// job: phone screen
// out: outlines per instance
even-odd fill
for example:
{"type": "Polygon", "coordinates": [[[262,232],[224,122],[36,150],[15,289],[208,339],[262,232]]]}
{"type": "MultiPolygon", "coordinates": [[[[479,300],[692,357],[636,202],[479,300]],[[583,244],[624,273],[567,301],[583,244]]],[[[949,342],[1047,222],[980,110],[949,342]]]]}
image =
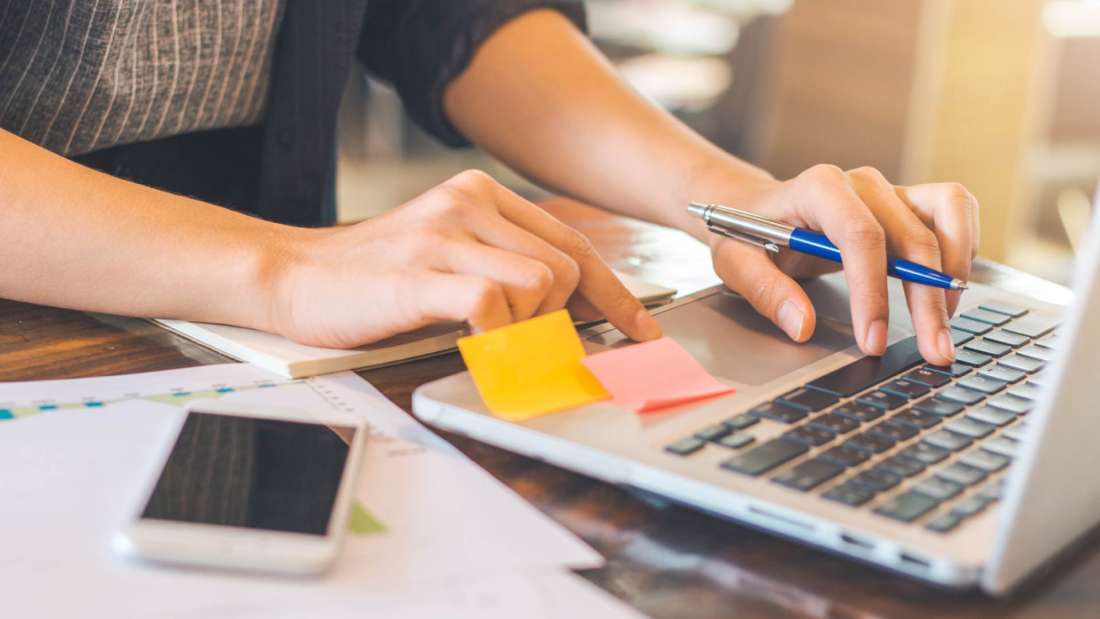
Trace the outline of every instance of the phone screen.
{"type": "Polygon", "coordinates": [[[198,412],[191,412],[186,419],[142,515],[144,518],[320,535],[326,534],[349,452],[349,445],[336,432],[350,437],[356,429],[348,427],[198,412]]]}

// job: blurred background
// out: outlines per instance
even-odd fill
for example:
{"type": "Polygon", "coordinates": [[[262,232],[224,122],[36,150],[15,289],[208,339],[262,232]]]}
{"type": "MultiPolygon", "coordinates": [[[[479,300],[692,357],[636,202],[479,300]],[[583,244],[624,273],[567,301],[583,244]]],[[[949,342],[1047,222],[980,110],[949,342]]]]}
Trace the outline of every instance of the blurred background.
{"type": "MultiPolygon", "coordinates": [[[[872,164],[898,185],[951,179],[966,184],[982,204],[982,255],[1059,282],[1067,281],[1074,248],[1085,228],[1100,169],[1100,0],[587,0],[591,35],[636,89],[729,151],[785,179],[818,162],[830,162],[846,168],[872,164]]],[[[403,114],[399,100],[388,88],[355,75],[349,82],[341,115],[341,150],[338,191],[341,220],[356,221],[394,207],[464,168],[481,168],[525,194],[537,196],[539,191],[477,149],[449,150],[422,134],[403,114]]]]}

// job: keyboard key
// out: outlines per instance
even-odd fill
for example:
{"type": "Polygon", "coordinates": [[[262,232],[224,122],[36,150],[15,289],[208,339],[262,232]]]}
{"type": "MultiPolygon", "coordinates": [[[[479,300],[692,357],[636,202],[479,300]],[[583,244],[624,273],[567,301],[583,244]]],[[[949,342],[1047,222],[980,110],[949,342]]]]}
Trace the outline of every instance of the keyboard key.
{"type": "Polygon", "coordinates": [[[701,440],[710,441],[715,441],[731,433],[733,431],[725,425],[720,423],[708,427],[701,430],[694,435],[701,440]]]}
{"type": "Polygon", "coordinates": [[[1000,303],[982,303],[979,308],[986,310],[1007,315],[1016,318],[1025,315],[1028,311],[1027,309],[1000,303]]]}
{"type": "Polygon", "coordinates": [[[1033,338],[1039,337],[1053,330],[1059,324],[1059,320],[1035,314],[1032,314],[1014,321],[1003,327],[1006,330],[1033,338]]]}
{"type": "Polygon", "coordinates": [[[906,424],[899,423],[893,420],[888,420],[879,424],[867,431],[867,434],[881,435],[887,437],[895,442],[901,442],[913,437],[920,432],[915,428],[906,424]]]}
{"type": "Polygon", "coordinates": [[[976,497],[970,497],[962,500],[953,506],[950,512],[963,518],[967,518],[975,515],[983,510],[989,503],[976,497]]]}
{"type": "Polygon", "coordinates": [[[1035,345],[1019,349],[1018,354],[1045,362],[1051,361],[1056,353],[1051,349],[1036,345],[1035,345]]]}
{"type": "Polygon", "coordinates": [[[818,390],[801,388],[783,395],[776,402],[811,412],[819,411],[834,404],[838,401],[836,397],[830,394],[818,390]]]}
{"type": "Polygon", "coordinates": [[[963,520],[961,516],[948,512],[938,516],[926,524],[926,529],[930,530],[937,533],[946,533],[956,528],[963,520]]]}
{"type": "Polygon", "coordinates": [[[945,459],[950,453],[948,450],[935,446],[925,442],[920,442],[906,448],[901,453],[912,458],[920,461],[927,465],[939,463],[945,459]]]}
{"type": "Polygon", "coordinates": [[[1008,383],[1014,383],[1024,378],[1027,374],[1020,370],[998,363],[992,366],[984,368],[979,372],[979,376],[1008,383]]]}
{"type": "Polygon", "coordinates": [[[693,436],[682,439],[665,447],[665,450],[676,455],[685,456],[697,451],[706,445],[706,441],[697,438],[693,436]]]}
{"type": "Polygon", "coordinates": [[[959,380],[957,386],[961,387],[982,393],[987,395],[997,393],[1005,388],[1006,383],[978,375],[972,375],[959,380]]]}
{"type": "Polygon", "coordinates": [[[931,498],[941,501],[955,497],[962,491],[963,487],[957,483],[936,477],[927,477],[914,485],[912,489],[931,498]]]}
{"type": "Polygon", "coordinates": [[[1028,426],[1022,423],[1018,423],[1005,429],[1001,435],[1017,441],[1025,440],[1028,426]]]}
{"type": "Polygon", "coordinates": [[[881,357],[865,357],[815,380],[810,382],[808,386],[841,396],[851,396],[917,365],[923,362],[914,337],[910,337],[890,345],[881,357]]]}
{"type": "Polygon", "coordinates": [[[758,417],[789,424],[796,422],[806,417],[807,413],[805,410],[794,408],[772,402],[761,405],[751,410],[748,414],[758,417]]]}
{"type": "Polygon", "coordinates": [[[1056,332],[1036,340],[1036,345],[1046,348],[1057,350],[1061,347],[1061,341],[1062,339],[1059,333],[1056,332]]]}
{"type": "Polygon", "coordinates": [[[990,452],[1009,457],[1015,457],[1019,442],[1002,435],[994,437],[982,443],[982,447],[990,452]]]}
{"type": "Polygon", "coordinates": [[[821,454],[819,457],[832,461],[840,465],[847,467],[855,466],[864,462],[871,456],[866,452],[843,445],[832,448],[821,454]]]}
{"type": "Polygon", "coordinates": [[[722,467],[748,475],[757,476],[807,452],[808,448],[802,444],[780,438],[767,442],[722,463],[722,467]]]}
{"type": "Polygon", "coordinates": [[[755,441],[755,437],[749,434],[741,432],[737,432],[726,436],[716,442],[721,446],[733,449],[738,449],[748,445],[755,441]]]}
{"type": "Polygon", "coordinates": [[[994,357],[999,357],[1004,355],[1011,351],[1011,347],[1006,345],[984,339],[978,339],[966,344],[965,349],[994,357]]]}
{"type": "Polygon", "coordinates": [[[1011,320],[1011,317],[1003,314],[982,309],[976,309],[961,314],[961,317],[966,319],[990,324],[998,326],[1002,325],[1011,320]]]}
{"type": "Polygon", "coordinates": [[[913,409],[909,409],[895,415],[892,419],[897,422],[906,424],[921,430],[935,426],[941,422],[941,416],[913,409]]]}
{"type": "Polygon", "coordinates": [[[890,489],[896,486],[903,478],[889,471],[876,468],[865,471],[850,479],[848,483],[864,486],[876,492],[882,492],[890,489]]]}
{"type": "Polygon", "coordinates": [[[936,475],[941,478],[966,486],[973,485],[984,480],[988,474],[984,470],[958,462],[955,462],[937,471],[936,475]]]}
{"type": "Polygon", "coordinates": [[[798,464],[792,468],[778,475],[771,480],[776,483],[800,491],[806,491],[811,489],[843,472],[844,467],[832,462],[819,458],[815,458],[798,464]]]}
{"type": "Polygon", "coordinates": [[[730,418],[723,422],[726,426],[733,430],[742,430],[752,426],[759,422],[759,417],[753,415],[749,413],[743,413],[730,418]]]}
{"type": "Polygon", "coordinates": [[[1026,414],[1034,407],[1034,401],[1021,398],[1011,395],[1004,395],[989,399],[988,403],[990,406],[1010,412],[1016,415],[1026,414]]]}
{"type": "Polygon", "coordinates": [[[817,417],[811,421],[810,425],[821,427],[836,434],[845,434],[859,428],[860,422],[850,417],[830,413],[817,417]]]}
{"type": "Polygon", "coordinates": [[[968,332],[952,328],[948,331],[950,331],[953,343],[957,347],[973,339],[975,336],[968,332]]]}
{"type": "Polygon", "coordinates": [[[879,418],[883,415],[883,411],[877,407],[858,403],[859,402],[850,402],[832,410],[834,414],[845,416],[863,423],[869,422],[879,418]]]}
{"type": "Polygon", "coordinates": [[[962,317],[958,317],[950,322],[950,326],[955,329],[978,335],[983,335],[994,328],[989,324],[962,317]]]}
{"type": "Polygon", "coordinates": [[[784,434],[784,438],[811,446],[819,446],[829,442],[837,437],[834,433],[826,429],[814,426],[804,425],[789,431],[784,434]]]}
{"type": "Polygon", "coordinates": [[[978,491],[975,495],[977,497],[988,503],[999,501],[1003,493],[1003,479],[1001,479],[987,484],[980,489],[978,491]]]}
{"type": "MultiPolygon", "coordinates": [[[[1000,470],[1007,466],[1011,461],[1009,457],[983,449],[974,449],[962,456],[959,461],[960,462],[973,467],[978,468],[989,473],[995,472],[1000,470]]],[[[982,446],[988,448],[988,442],[982,446]]]]}
{"type": "Polygon", "coordinates": [[[881,390],[898,395],[907,399],[913,399],[921,397],[929,392],[929,387],[920,383],[903,380],[898,380],[881,387],[881,390]]]}
{"type": "Polygon", "coordinates": [[[920,473],[925,469],[925,464],[921,461],[903,454],[899,454],[887,459],[875,467],[883,469],[901,477],[911,477],[920,473]]]}
{"type": "Polygon", "coordinates": [[[881,453],[890,449],[894,446],[895,442],[888,437],[880,434],[866,434],[866,433],[847,440],[843,445],[856,449],[872,453],[881,453]]]}
{"type": "Polygon", "coordinates": [[[976,367],[981,367],[991,362],[993,357],[986,354],[964,348],[956,351],[956,362],[976,367]]]}
{"type": "Polygon", "coordinates": [[[1007,331],[1001,330],[997,330],[986,335],[985,338],[992,341],[1014,347],[1018,347],[1028,343],[1030,340],[1025,336],[1007,331]]]}
{"type": "Polygon", "coordinates": [[[981,393],[971,390],[961,388],[957,386],[951,386],[936,394],[935,399],[943,400],[968,405],[972,405],[981,401],[984,397],[981,393]]]}
{"type": "Polygon", "coordinates": [[[1040,387],[1037,385],[1029,381],[1029,382],[1011,387],[1007,392],[1007,395],[1015,397],[1034,401],[1037,400],[1040,392],[1040,387]]]}
{"type": "Polygon", "coordinates": [[[1016,354],[1006,357],[1000,360],[1000,364],[1032,374],[1040,370],[1045,366],[1044,362],[1034,358],[1016,354]]]}
{"type": "Polygon", "coordinates": [[[989,424],[998,425],[1004,425],[1012,421],[1016,418],[1015,414],[1008,411],[1002,410],[988,406],[967,412],[967,417],[989,424]]]}
{"type": "Polygon", "coordinates": [[[856,402],[880,408],[886,411],[893,410],[902,406],[906,403],[907,399],[894,394],[883,391],[875,391],[859,398],[856,402]]]}
{"type": "Polygon", "coordinates": [[[846,483],[835,487],[822,494],[822,497],[832,501],[839,502],[853,507],[862,505],[871,499],[876,493],[868,487],[855,484],[846,483]]]}
{"type": "Polygon", "coordinates": [[[970,438],[982,438],[988,435],[995,429],[994,425],[971,419],[967,417],[962,417],[947,422],[944,426],[945,429],[954,433],[966,436],[970,438]]]}
{"type": "Polygon", "coordinates": [[[958,451],[970,445],[972,441],[968,437],[943,430],[939,430],[923,438],[923,442],[935,447],[950,451],[958,451]]]}
{"type": "Polygon", "coordinates": [[[924,400],[915,404],[911,409],[924,413],[932,414],[942,417],[949,417],[957,414],[965,408],[962,404],[933,397],[924,400]]]}
{"type": "Polygon", "coordinates": [[[925,367],[923,367],[912,371],[905,375],[905,379],[911,382],[925,385],[932,388],[939,387],[950,381],[950,378],[939,372],[933,371],[925,367]]]}
{"type": "Polygon", "coordinates": [[[948,366],[935,366],[929,365],[923,366],[928,370],[944,374],[948,376],[957,378],[968,374],[973,371],[973,367],[962,363],[954,363],[948,366]]]}
{"type": "Polygon", "coordinates": [[[874,509],[874,513],[904,522],[911,522],[935,508],[938,504],[937,500],[920,493],[909,491],[892,498],[884,504],[874,509]]]}

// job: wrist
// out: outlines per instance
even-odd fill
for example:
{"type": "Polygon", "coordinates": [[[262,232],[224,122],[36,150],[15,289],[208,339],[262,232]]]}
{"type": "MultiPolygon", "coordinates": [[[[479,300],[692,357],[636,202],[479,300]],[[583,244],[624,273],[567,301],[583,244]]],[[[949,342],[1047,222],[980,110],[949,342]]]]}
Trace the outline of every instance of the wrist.
{"type": "Polygon", "coordinates": [[[754,204],[760,196],[782,184],[767,172],[728,155],[721,159],[711,160],[696,168],[685,187],[684,196],[678,202],[673,225],[709,245],[713,237],[701,220],[687,212],[687,205],[692,202],[723,205],[748,210],[755,210],[754,204]]]}
{"type": "Polygon", "coordinates": [[[250,305],[249,315],[246,319],[248,327],[274,333],[282,334],[282,327],[287,324],[289,300],[296,281],[301,278],[301,271],[311,263],[310,257],[317,242],[331,233],[329,229],[302,228],[269,223],[250,245],[251,251],[243,276],[244,284],[242,288],[255,303],[250,305]]]}

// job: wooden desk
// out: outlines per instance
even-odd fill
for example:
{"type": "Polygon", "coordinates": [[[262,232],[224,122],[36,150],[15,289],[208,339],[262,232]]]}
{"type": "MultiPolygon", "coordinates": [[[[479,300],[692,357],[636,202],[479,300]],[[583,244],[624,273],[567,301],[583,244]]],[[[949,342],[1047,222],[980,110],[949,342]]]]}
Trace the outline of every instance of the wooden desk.
{"type": "MultiPolygon", "coordinates": [[[[751,617],[1067,617],[1100,616],[1100,542],[1090,540],[1016,596],[997,602],[977,593],[948,593],[680,507],[659,507],[619,488],[461,437],[443,433],[450,441],[536,506],[590,543],[607,558],[607,567],[585,573],[585,577],[656,618],[751,617]]],[[[66,378],[169,369],[228,361],[223,357],[142,321],[0,301],[0,380],[66,378]]],[[[686,290],[711,284],[706,249],[678,233],[627,221],[561,200],[547,204],[558,216],[588,233],[615,268],[686,290]]],[[[412,390],[422,383],[463,369],[457,354],[368,372],[363,375],[407,411],[412,390]]],[[[1067,299],[1065,288],[983,262],[973,278],[1048,299],[1067,299]]]]}

